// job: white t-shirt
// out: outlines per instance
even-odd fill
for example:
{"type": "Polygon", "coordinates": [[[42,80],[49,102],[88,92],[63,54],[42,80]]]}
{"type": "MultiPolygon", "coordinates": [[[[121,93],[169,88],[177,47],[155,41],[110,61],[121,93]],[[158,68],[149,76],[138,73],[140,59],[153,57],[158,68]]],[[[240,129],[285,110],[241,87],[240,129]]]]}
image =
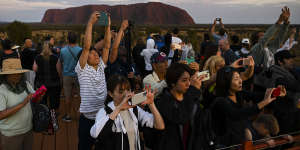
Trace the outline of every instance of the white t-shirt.
{"type": "Polygon", "coordinates": [[[85,67],[82,69],[79,62],[79,60],[76,67],[75,68],[75,72],[77,73],[78,79],[80,86],[80,90],[81,102],[79,111],[86,117],[89,119],[95,120],[97,112],[102,108],[104,107],[104,102],[106,98],[107,94],[107,90],[105,76],[104,70],[106,66],[105,65],[102,59],[103,58],[100,58],[100,62],[98,66],[97,70],[87,64],[86,63],[85,67]]]}
{"type": "Polygon", "coordinates": [[[182,40],[180,38],[176,37],[172,37],[172,43],[174,43],[178,44],[182,43],[182,40]]]}

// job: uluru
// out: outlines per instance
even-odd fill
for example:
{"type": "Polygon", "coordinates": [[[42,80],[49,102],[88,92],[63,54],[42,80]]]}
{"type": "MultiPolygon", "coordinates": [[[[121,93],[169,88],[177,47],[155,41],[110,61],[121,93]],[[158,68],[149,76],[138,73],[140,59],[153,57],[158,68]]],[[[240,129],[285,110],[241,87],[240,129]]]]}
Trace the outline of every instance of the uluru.
{"type": "Polygon", "coordinates": [[[110,13],[111,15],[112,22],[119,22],[124,19],[132,20],[135,24],[144,25],[160,25],[164,24],[171,25],[191,25],[195,23],[192,17],[184,10],[180,8],[158,2],[151,2],[147,3],[141,3],[126,5],[117,5],[113,6],[105,5],[86,5],[82,6],[63,9],[50,9],[46,11],[42,19],[42,23],[53,24],[86,24],[88,20],[91,13],[95,11],[105,11],[110,13]]]}

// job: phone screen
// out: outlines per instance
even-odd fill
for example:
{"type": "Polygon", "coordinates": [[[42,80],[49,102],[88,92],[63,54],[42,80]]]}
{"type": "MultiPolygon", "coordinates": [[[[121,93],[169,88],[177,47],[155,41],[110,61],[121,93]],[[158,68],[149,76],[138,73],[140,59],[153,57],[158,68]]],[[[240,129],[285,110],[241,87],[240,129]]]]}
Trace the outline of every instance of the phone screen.
{"type": "Polygon", "coordinates": [[[100,18],[98,24],[103,26],[107,26],[108,24],[108,17],[107,13],[103,12],[100,13],[100,18]]]}
{"type": "Polygon", "coordinates": [[[250,60],[248,58],[244,58],[246,59],[243,59],[243,65],[245,66],[250,65],[250,60]]]}
{"type": "Polygon", "coordinates": [[[131,100],[132,104],[132,105],[136,105],[141,103],[145,101],[147,99],[147,95],[146,97],[147,93],[146,92],[143,92],[139,93],[133,96],[131,100]]]}
{"type": "Polygon", "coordinates": [[[187,63],[190,64],[196,61],[195,60],[194,58],[193,58],[186,58],[187,63]]]}
{"type": "Polygon", "coordinates": [[[210,74],[208,70],[204,70],[206,71],[198,72],[198,77],[204,75],[205,75],[205,78],[201,81],[206,81],[210,79],[210,74]]]}

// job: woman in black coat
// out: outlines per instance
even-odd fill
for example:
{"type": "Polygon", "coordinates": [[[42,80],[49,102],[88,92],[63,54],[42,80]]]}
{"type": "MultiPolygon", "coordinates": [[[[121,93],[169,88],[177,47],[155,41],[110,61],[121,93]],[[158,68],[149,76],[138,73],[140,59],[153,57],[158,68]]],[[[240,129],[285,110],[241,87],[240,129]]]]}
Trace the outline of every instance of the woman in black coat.
{"type": "MultiPolygon", "coordinates": [[[[262,101],[256,104],[249,105],[249,104],[246,105],[247,101],[254,101],[258,98],[252,93],[247,93],[242,91],[242,80],[239,73],[239,70],[228,66],[221,69],[217,72],[216,87],[216,91],[217,97],[212,107],[212,112],[214,129],[218,139],[218,143],[227,146],[236,144],[240,144],[245,140],[244,133],[250,118],[259,113],[262,108],[269,104],[277,98],[271,96],[274,89],[267,89],[265,96],[262,101]]],[[[285,96],[286,92],[283,87],[281,90],[280,96],[285,96]]]]}
{"type": "Polygon", "coordinates": [[[194,75],[190,68],[186,64],[174,63],[168,69],[166,75],[166,80],[168,87],[164,89],[162,93],[157,97],[155,101],[156,105],[164,120],[165,124],[165,130],[158,133],[154,147],[155,150],[164,150],[168,149],[177,150],[182,150],[187,149],[189,144],[192,131],[192,118],[193,118],[195,102],[197,101],[200,96],[200,89],[202,82],[203,77],[201,77],[194,75]]]}

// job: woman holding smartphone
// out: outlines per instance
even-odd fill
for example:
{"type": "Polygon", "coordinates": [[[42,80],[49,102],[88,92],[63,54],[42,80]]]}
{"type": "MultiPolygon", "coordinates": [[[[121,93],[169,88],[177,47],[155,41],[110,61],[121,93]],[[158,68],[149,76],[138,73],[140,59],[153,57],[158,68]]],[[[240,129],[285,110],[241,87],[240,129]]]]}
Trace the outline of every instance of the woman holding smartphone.
{"type": "Polygon", "coordinates": [[[108,81],[107,87],[109,96],[105,102],[105,107],[99,110],[97,114],[95,123],[90,130],[91,136],[98,139],[98,141],[96,145],[96,149],[107,150],[141,150],[140,139],[138,128],[139,124],[145,126],[162,130],[165,128],[164,121],[154,103],[154,93],[152,93],[150,87],[147,88],[147,99],[141,104],[143,105],[147,104],[149,107],[152,114],[146,112],[137,106],[133,106],[129,101],[134,95],[134,93],[130,92],[130,85],[129,81],[125,77],[118,75],[113,75],[108,81]]]}
{"type": "MultiPolygon", "coordinates": [[[[275,88],[267,89],[264,96],[263,100],[256,104],[257,100],[261,97],[256,97],[254,93],[250,93],[242,91],[242,80],[240,74],[240,70],[232,67],[227,66],[217,71],[216,84],[216,95],[217,97],[212,105],[212,116],[214,119],[213,127],[216,134],[218,138],[217,140],[219,144],[227,146],[242,143],[245,139],[244,134],[245,130],[250,118],[256,115],[266,106],[275,100],[276,100],[276,97],[273,97],[272,94],[275,88]],[[251,100],[253,103],[249,103],[251,100]]],[[[284,87],[281,87],[281,90],[279,96],[282,97],[286,95],[286,91],[284,87]]]]}
{"type": "Polygon", "coordinates": [[[200,89],[202,82],[203,76],[199,76],[192,71],[188,65],[179,63],[173,63],[167,70],[166,77],[167,87],[163,91],[157,98],[155,102],[159,111],[164,119],[165,125],[165,130],[159,133],[158,133],[155,144],[153,150],[164,150],[168,149],[177,150],[182,150],[187,149],[190,144],[191,140],[191,135],[193,131],[192,124],[193,114],[196,102],[201,95],[200,89]]]}

